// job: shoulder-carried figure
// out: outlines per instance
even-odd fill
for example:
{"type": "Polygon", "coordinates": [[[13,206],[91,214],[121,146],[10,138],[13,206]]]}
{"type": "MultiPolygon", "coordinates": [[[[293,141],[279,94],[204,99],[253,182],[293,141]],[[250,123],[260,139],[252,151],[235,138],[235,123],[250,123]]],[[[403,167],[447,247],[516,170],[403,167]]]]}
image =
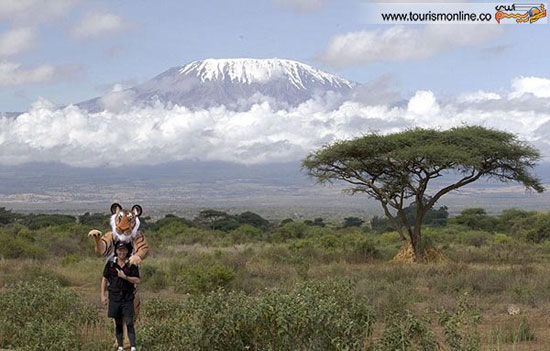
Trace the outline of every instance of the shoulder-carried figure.
{"type": "Polygon", "coordinates": [[[109,259],[114,257],[114,247],[117,242],[129,243],[132,247],[132,253],[129,259],[129,263],[135,265],[140,265],[142,260],[147,257],[149,250],[149,246],[145,237],[139,230],[140,224],[139,218],[143,211],[140,205],[134,205],[131,210],[123,209],[121,205],[117,203],[111,204],[111,220],[110,218],[111,231],[103,235],[101,231],[94,229],[87,234],[95,240],[95,252],[100,256],[109,259]]]}

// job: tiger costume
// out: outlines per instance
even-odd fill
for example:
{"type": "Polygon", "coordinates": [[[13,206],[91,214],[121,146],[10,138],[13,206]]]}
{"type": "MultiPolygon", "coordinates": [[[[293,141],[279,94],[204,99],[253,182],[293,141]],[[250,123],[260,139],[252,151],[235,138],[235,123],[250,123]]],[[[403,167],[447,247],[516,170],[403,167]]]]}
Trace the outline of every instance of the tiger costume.
{"type": "MultiPolygon", "coordinates": [[[[132,249],[132,253],[129,259],[129,263],[138,266],[147,256],[149,252],[149,246],[147,240],[139,230],[140,224],[139,218],[143,212],[141,205],[134,205],[131,210],[123,209],[121,205],[117,203],[113,203],[110,209],[112,214],[110,220],[111,231],[103,235],[101,231],[93,229],[87,235],[95,240],[95,251],[99,257],[101,256],[108,260],[113,258],[115,254],[115,246],[117,242],[123,242],[131,245],[132,249]]],[[[134,322],[137,318],[140,310],[140,296],[136,290],[134,301],[134,322]]],[[[126,328],[124,326],[124,342],[125,346],[129,345],[126,328]]]]}
{"type": "Polygon", "coordinates": [[[95,251],[98,255],[108,259],[114,257],[114,244],[120,241],[131,244],[133,249],[132,254],[128,263],[139,266],[146,257],[149,251],[149,246],[146,239],[139,230],[140,224],[139,218],[143,211],[140,205],[134,205],[131,210],[122,209],[121,205],[114,202],[111,206],[111,211],[112,215],[110,221],[111,231],[102,236],[102,232],[98,230],[91,230],[87,235],[95,240],[95,251]]]}

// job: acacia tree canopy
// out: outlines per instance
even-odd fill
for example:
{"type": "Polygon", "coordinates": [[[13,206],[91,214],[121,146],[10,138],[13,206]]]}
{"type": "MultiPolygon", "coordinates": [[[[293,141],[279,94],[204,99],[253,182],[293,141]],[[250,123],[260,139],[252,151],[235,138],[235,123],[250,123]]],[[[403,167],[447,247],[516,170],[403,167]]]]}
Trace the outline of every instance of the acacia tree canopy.
{"type": "Polygon", "coordinates": [[[322,147],[308,155],[302,162],[303,168],[320,183],[343,181],[349,183],[351,194],[364,193],[380,202],[386,215],[404,240],[409,240],[418,258],[417,247],[420,241],[422,219],[427,211],[445,194],[471,183],[482,177],[492,178],[504,182],[520,182],[527,188],[540,192],[544,190],[538,178],[530,173],[530,169],[535,166],[540,158],[539,152],[534,148],[521,141],[513,134],[477,126],[465,126],[442,131],[438,130],[418,128],[388,135],[370,134],[351,140],[344,140],[322,147]],[[409,223],[403,211],[409,201],[415,201],[417,212],[415,223],[409,223]],[[428,189],[429,181],[449,174],[447,185],[434,189],[428,189]],[[408,238],[404,235],[403,228],[407,231],[408,238]]]}

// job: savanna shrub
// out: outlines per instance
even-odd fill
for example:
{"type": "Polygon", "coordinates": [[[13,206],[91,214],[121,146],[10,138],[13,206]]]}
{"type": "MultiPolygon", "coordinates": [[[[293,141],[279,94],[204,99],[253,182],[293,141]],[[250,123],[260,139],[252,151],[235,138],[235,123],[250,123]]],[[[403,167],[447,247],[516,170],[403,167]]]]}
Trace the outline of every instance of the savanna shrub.
{"type": "Polygon", "coordinates": [[[253,226],[249,224],[244,224],[232,231],[230,233],[233,243],[243,243],[260,239],[262,235],[262,230],[253,226]]]}
{"type": "Polygon", "coordinates": [[[376,247],[373,241],[367,238],[364,238],[356,242],[349,256],[350,260],[356,262],[364,262],[375,259],[380,257],[380,253],[376,247]]]}
{"type": "Polygon", "coordinates": [[[443,326],[444,333],[446,342],[452,351],[479,351],[481,348],[481,342],[477,328],[481,320],[481,315],[478,309],[468,301],[468,296],[465,294],[458,299],[456,306],[453,310],[442,309],[437,311],[439,323],[443,326]]]}
{"type": "Polygon", "coordinates": [[[6,232],[2,231],[0,234],[0,257],[7,258],[25,258],[42,259],[46,257],[46,251],[41,247],[35,243],[30,239],[24,236],[18,235],[12,236],[7,230],[6,232]]]}
{"type": "Polygon", "coordinates": [[[168,301],[157,299],[146,302],[140,337],[143,349],[152,350],[301,350],[362,350],[367,339],[372,335],[374,320],[373,313],[364,300],[357,298],[353,295],[350,283],[339,281],[301,283],[288,293],[275,289],[259,297],[250,297],[241,293],[218,290],[206,295],[194,295],[183,301],[168,301]]]}
{"type": "Polygon", "coordinates": [[[328,249],[335,249],[341,245],[339,238],[336,235],[332,234],[328,234],[321,236],[319,239],[319,243],[323,248],[328,249]]]}
{"type": "Polygon", "coordinates": [[[305,233],[308,228],[306,224],[297,222],[287,222],[287,223],[275,229],[273,233],[273,238],[277,241],[284,241],[290,239],[296,239],[303,238],[305,233]]]}
{"type": "Polygon", "coordinates": [[[153,265],[144,265],[141,270],[142,283],[145,287],[150,289],[156,292],[162,290],[168,286],[168,281],[167,276],[165,271],[153,265]]]}
{"type": "Polygon", "coordinates": [[[313,248],[314,245],[312,241],[307,239],[300,239],[292,241],[289,245],[289,249],[293,250],[294,251],[300,251],[313,248]]]}
{"type": "Polygon", "coordinates": [[[475,230],[468,230],[470,231],[461,232],[457,234],[456,239],[459,243],[476,247],[479,247],[486,244],[492,239],[492,235],[488,232],[475,230]]]}
{"type": "Polygon", "coordinates": [[[82,261],[82,256],[74,254],[69,254],[65,256],[64,256],[61,261],[61,264],[63,267],[70,266],[79,262],[82,261]]]}
{"type": "Polygon", "coordinates": [[[381,245],[388,245],[397,244],[401,242],[401,241],[400,237],[398,233],[394,231],[395,232],[390,232],[382,233],[379,237],[379,238],[381,245]]]}
{"type": "Polygon", "coordinates": [[[33,230],[46,227],[64,224],[71,224],[76,222],[76,217],[68,215],[54,214],[39,214],[35,215],[31,214],[24,219],[24,223],[29,229],[33,230]]]}
{"type": "Polygon", "coordinates": [[[60,350],[79,349],[81,345],[80,331],[83,325],[91,325],[98,322],[98,313],[97,309],[82,304],[75,293],[60,287],[56,282],[42,278],[38,278],[32,282],[22,282],[9,286],[4,290],[0,292],[0,348],[31,350],[60,350]]]}
{"type": "Polygon", "coordinates": [[[500,244],[505,245],[512,243],[512,241],[513,239],[509,236],[505,234],[500,233],[496,233],[494,237],[494,241],[496,244],[500,244]]]}
{"type": "Polygon", "coordinates": [[[386,319],[386,324],[382,338],[376,346],[376,351],[394,351],[398,350],[417,351],[434,351],[439,350],[439,346],[435,338],[435,334],[429,329],[429,321],[423,320],[413,315],[409,311],[390,313],[386,319]]]}
{"type": "Polygon", "coordinates": [[[198,265],[188,270],[180,277],[176,280],[176,289],[178,292],[201,293],[212,291],[220,287],[225,287],[230,281],[234,279],[236,274],[234,270],[228,267],[223,266],[219,264],[215,264],[211,266],[203,265],[198,265]]]}
{"type": "Polygon", "coordinates": [[[534,242],[539,243],[544,241],[550,239],[550,213],[537,213],[532,219],[531,224],[531,228],[527,231],[526,236],[526,240],[534,242]]]}
{"type": "Polygon", "coordinates": [[[494,343],[517,343],[519,342],[535,340],[536,337],[529,324],[525,316],[512,316],[511,318],[503,323],[493,330],[492,337],[494,343]]]}

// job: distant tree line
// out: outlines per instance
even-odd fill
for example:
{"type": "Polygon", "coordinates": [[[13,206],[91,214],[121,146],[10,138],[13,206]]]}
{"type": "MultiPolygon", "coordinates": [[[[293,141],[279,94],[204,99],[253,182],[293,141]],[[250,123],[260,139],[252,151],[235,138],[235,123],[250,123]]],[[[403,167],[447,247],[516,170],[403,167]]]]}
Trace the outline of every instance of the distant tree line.
{"type": "MultiPolygon", "coordinates": [[[[251,211],[247,211],[237,214],[230,214],[221,210],[207,209],[199,212],[193,219],[189,219],[171,214],[153,222],[150,217],[141,217],[142,228],[147,231],[154,231],[174,225],[213,231],[232,232],[244,226],[248,226],[262,233],[268,233],[272,232],[285,233],[284,237],[301,237],[291,233],[301,228],[310,227],[329,230],[334,229],[361,228],[364,233],[373,234],[394,231],[393,227],[385,217],[375,216],[368,222],[358,217],[347,217],[339,224],[325,222],[324,218],[318,217],[311,220],[296,221],[290,218],[285,219],[279,222],[271,222],[260,215],[251,211]]],[[[457,216],[449,218],[448,208],[443,206],[436,209],[430,209],[423,217],[423,225],[430,227],[440,227],[457,226],[464,229],[496,233],[503,233],[537,243],[550,240],[550,213],[546,213],[516,209],[504,209],[500,215],[489,215],[484,208],[466,208],[457,216]]],[[[21,214],[0,206],[0,226],[18,223],[32,230],[56,226],[79,224],[88,227],[109,229],[109,216],[102,213],[87,213],[77,216],[58,214],[21,214]]],[[[415,202],[404,208],[404,212],[410,222],[414,222],[416,213],[415,202]]]]}

